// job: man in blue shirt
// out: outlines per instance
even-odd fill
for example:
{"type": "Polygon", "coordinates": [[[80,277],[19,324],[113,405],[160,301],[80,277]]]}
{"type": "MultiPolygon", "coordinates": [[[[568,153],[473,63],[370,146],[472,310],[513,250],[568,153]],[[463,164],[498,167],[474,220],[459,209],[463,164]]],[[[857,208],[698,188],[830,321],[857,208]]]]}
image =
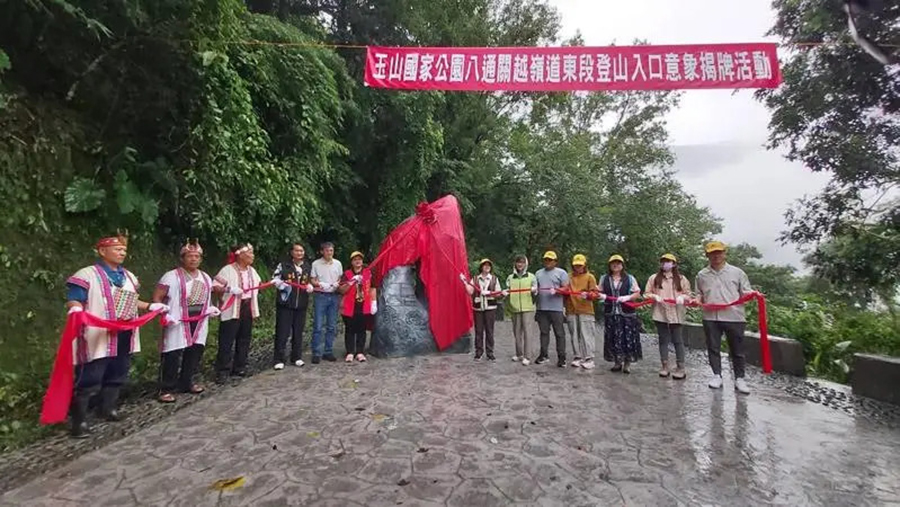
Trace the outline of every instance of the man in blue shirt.
{"type": "Polygon", "coordinates": [[[540,355],[534,364],[543,364],[549,360],[549,337],[551,326],[556,339],[557,367],[565,367],[566,363],[564,296],[556,292],[560,289],[566,288],[569,284],[569,278],[567,272],[557,267],[558,261],[557,254],[553,251],[547,251],[543,257],[544,268],[535,273],[538,289],[536,319],[540,332],[540,355]]]}
{"type": "MultiPolygon", "coordinates": [[[[87,411],[92,396],[99,395],[100,416],[112,422],[123,419],[116,409],[120,390],[128,376],[131,354],[139,351],[140,345],[138,329],[117,332],[91,326],[84,326],[75,344],[75,378],[74,395],[71,408],[72,438],[87,438],[89,431],[86,421],[87,411]]],[[[138,296],[139,283],[137,278],[122,266],[127,254],[127,237],[119,235],[99,240],[96,246],[100,259],[95,265],[81,269],[67,280],[67,305],[69,314],[86,311],[105,320],[116,321],[127,321],[136,318],[139,310],[168,311],[168,307],[160,303],[151,304],[140,300],[138,296]]]]}

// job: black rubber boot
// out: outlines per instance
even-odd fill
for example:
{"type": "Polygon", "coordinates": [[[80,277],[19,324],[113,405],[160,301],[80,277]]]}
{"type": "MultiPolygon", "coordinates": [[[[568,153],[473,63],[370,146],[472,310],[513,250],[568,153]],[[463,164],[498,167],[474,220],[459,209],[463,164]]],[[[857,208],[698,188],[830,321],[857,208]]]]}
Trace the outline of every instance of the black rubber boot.
{"type": "Polygon", "coordinates": [[[70,433],[71,438],[82,439],[90,437],[91,430],[86,421],[88,413],[90,400],[97,393],[98,389],[89,389],[87,390],[75,390],[70,409],[71,428],[70,433]]]}
{"type": "Polygon", "coordinates": [[[118,412],[117,405],[120,389],[117,385],[116,387],[103,387],[100,392],[100,404],[99,408],[100,416],[108,421],[117,422],[123,420],[124,416],[118,412]]]}

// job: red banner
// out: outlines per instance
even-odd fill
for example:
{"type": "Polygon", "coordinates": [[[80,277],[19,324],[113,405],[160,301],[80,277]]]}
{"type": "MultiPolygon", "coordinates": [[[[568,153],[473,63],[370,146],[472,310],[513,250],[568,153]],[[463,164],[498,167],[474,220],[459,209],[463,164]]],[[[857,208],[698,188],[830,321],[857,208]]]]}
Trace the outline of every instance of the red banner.
{"type": "Polygon", "coordinates": [[[782,79],[774,43],[736,43],[691,45],[580,47],[447,47],[368,47],[364,82],[369,87],[408,90],[489,91],[534,91],[538,92],[705,89],[776,88],[782,79]]]}

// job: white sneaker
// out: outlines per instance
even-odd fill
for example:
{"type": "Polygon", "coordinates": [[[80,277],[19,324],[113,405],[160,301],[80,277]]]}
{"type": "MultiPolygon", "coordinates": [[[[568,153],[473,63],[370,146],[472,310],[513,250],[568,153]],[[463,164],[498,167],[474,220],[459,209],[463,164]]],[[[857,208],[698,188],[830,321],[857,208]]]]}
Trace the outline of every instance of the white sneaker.
{"type": "Polygon", "coordinates": [[[526,366],[531,364],[531,362],[529,359],[525,358],[523,358],[521,362],[523,363],[521,364],[526,366]]]}
{"type": "Polygon", "coordinates": [[[514,356],[511,358],[512,362],[518,362],[525,358],[521,358],[517,356],[514,356]]]}
{"type": "Polygon", "coordinates": [[[583,362],[582,361],[581,367],[585,369],[594,369],[595,367],[594,360],[590,359],[583,362]]]}
{"type": "Polygon", "coordinates": [[[285,366],[285,364],[280,362],[274,365],[274,370],[283,370],[285,366]]]}
{"type": "Polygon", "coordinates": [[[305,362],[301,359],[299,359],[293,363],[297,367],[301,367],[305,365],[305,362]]]}
{"type": "Polygon", "coordinates": [[[571,366],[576,368],[581,366],[582,364],[582,360],[580,359],[574,359],[571,363],[570,362],[571,366]]]}
{"type": "Polygon", "coordinates": [[[747,395],[750,394],[750,390],[748,386],[743,378],[736,378],[735,381],[734,387],[737,392],[747,395]]]}
{"type": "Polygon", "coordinates": [[[714,389],[718,389],[722,388],[723,384],[723,381],[721,375],[714,375],[711,379],[708,384],[709,388],[714,389]]]}

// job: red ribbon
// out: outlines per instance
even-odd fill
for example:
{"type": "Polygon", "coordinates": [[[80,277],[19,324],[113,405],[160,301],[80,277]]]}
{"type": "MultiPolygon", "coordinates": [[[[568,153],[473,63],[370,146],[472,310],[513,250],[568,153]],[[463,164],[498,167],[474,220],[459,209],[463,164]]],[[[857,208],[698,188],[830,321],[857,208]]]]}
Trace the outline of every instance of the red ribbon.
{"type": "MultiPolygon", "coordinates": [[[[758,309],[758,321],[760,338],[761,360],[763,373],[768,374],[772,372],[772,363],[768,333],[767,310],[765,296],[759,293],[749,293],[744,295],[734,302],[723,304],[704,304],[694,301],[685,302],[685,306],[696,307],[711,311],[717,311],[726,309],[730,307],[745,304],[753,300],[757,301],[758,309]]],[[[639,302],[629,302],[623,303],[635,309],[650,305],[656,302],[652,299],[646,299],[639,302]]],[[[677,304],[674,299],[663,299],[662,302],[669,304],[677,304]]],[[[607,300],[615,301],[615,297],[607,297],[607,300]]]]}
{"type": "MultiPolygon", "coordinates": [[[[267,288],[275,284],[271,281],[244,290],[243,293],[246,293],[267,288]]],[[[231,296],[221,308],[220,306],[220,311],[224,313],[226,311],[236,302],[236,297],[233,293],[231,296]]]]}
{"type": "Polygon", "coordinates": [[[49,385],[44,397],[40,421],[42,425],[58,424],[66,420],[72,398],[74,381],[73,354],[73,341],[79,337],[82,326],[91,326],[118,332],[136,329],[145,325],[159,315],[160,311],[151,312],[132,320],[126,321],[109,321],[83,311],[69,314],[60,341],[50,378],[49,385]]]}

